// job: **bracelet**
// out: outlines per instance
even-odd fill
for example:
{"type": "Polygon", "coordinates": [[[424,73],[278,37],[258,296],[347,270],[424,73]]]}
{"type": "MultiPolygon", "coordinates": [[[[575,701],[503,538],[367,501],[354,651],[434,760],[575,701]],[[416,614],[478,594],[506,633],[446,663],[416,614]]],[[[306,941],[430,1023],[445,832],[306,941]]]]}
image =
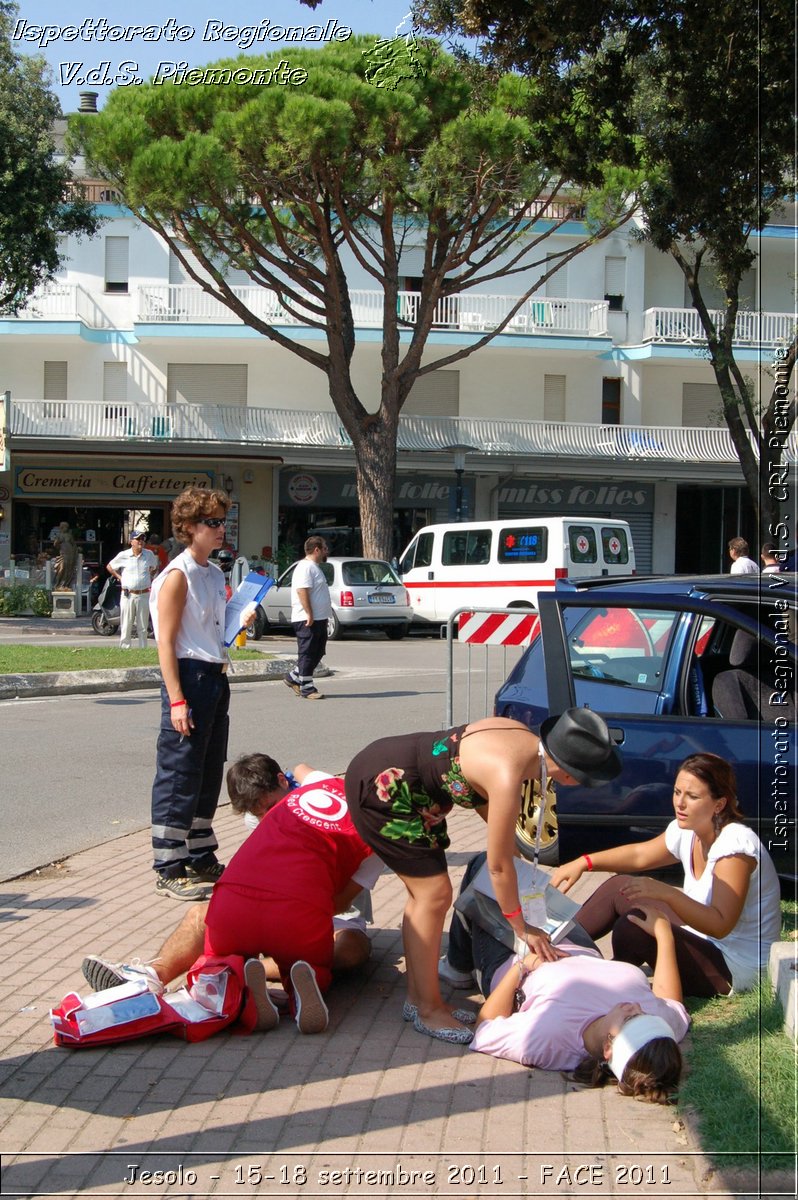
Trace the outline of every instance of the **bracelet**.
{"type": "Polygon", "coordinates": [[[514,911],[510,913],[506,913],[502,912],[502,916],[508,921],[522,914],[522,908],[519,904],[519,907],[514,911]]]}
{"type": "Polygon", "coordinates": [[[583,854],[582,856],[587,864],[588,871],[593,871],[593,864],[592,860],[588,854],[583,854]]]}
{"type": "Polygon", "coordinates": [[[177,701],[169,703],[171,708],[187,705],[186,699],[177,701]]]}

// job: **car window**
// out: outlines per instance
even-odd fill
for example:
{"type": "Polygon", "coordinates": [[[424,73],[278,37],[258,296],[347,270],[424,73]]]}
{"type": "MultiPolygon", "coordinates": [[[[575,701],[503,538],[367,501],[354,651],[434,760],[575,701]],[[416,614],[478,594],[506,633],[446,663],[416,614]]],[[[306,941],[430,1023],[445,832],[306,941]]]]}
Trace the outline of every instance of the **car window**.
{"type": "Polygon", "coordinates": [[[444,534],[442,545],[442,564],[447,565],[484,564],[489,561],[490,555],[491,533],[489,529],[482,530],[454,531],[444,534]]]}
{"type": "Polygon", "coordinates": [[[411,544],[403,558],[400,565],[401,572],[406,573],[415,567],[422,568],[431,566],[434,541],[434,535],[430,533],[420,534],[411,544]]]}
{"type": "Polygon", "coordinates": [[[498,542],[498,562],[503,563],[541,563],[546,561],[548,556],[548,530],[544,527],[531,526],[524,528],[507,528],[500,530],[498,542]]]}
{"type": "Polygon", "coordinates": [[[571,561],[575,564],[592,564],[597,562],[597,543],[595,531],[591,526],[571,525],[569,529],[569,547],[571,561]]]}
{"type": "Polygon", "coordinates": [[[343,562],[342,567],[342,578],[345,585],[354,586],[399,585],[400,581],[388,563],[377,560],[371,561],[353,562],[343,562]]]}
{"type": "Polygon", "coordinates": [[[662,683],[662,668],[667,656],[667,650],[679,616],[677,612],[612,607],[612,608],[568,609],[568,639],[572,672],[575,678],[593,678],[650,691],[659,691],[662,683]]]}
{"type": "Polygon", "coordinates": [[[441,558],[442,564],[448,566],[466,564],[467,536],[465,532],[448,532],[443,535],[441,558]]]}
{"type": "Polygon", "coordinates": [[[627,531],[622,527],[601,527],[602,550],[605,564],[627,564],[629,559],[627,531]]]}
{"type": "MultiPolygon", "coordinates": [[[[292,582],[293,574],[299,563],[294,563],[279,577],[276,583],[276,587],[290,587],[292,582]]],[[[331,563],[323,562],[319,564],[324,575],[328,585],[332,585],[334,578],[334,569],[331,563]]]]}

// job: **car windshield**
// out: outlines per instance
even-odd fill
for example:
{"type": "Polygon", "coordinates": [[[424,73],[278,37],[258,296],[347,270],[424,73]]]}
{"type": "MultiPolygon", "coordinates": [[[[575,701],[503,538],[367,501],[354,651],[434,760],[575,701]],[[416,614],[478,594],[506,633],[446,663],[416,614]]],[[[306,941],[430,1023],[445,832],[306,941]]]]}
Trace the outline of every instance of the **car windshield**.
{"type": "Polygon", "coordinates": [[[622,685],[655,691],[661,687],[662,669],[672,634],[679,616],[677,612],[616,607],[599,608],[568,608],[566,612],[571,667],[574,677],[600,679],[622,685]]]}
{"type": "Polygon", "coordinates": [[[385,585],[396,586],[400,585],[400,581],[394,571],[388,563],[377,560],[364,560],[360,561],[346,561],[342,563],[342,577],[344,585],[353,586],[372,586],[385,585]]]}

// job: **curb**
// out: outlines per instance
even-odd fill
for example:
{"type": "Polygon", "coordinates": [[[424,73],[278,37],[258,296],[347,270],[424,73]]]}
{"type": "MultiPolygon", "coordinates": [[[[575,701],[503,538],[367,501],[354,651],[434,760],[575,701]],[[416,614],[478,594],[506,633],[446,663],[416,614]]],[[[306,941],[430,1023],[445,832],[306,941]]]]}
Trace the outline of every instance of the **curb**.
{"type": "MultiPolygon", "coordinates": [[[[160,687],[161,675],[159,666],[131,668],[31,674],[12,674],[0,676],[0,700],[31,698],[56,694],[93,694],[160,687]]],[[[279,679],[296,663],[295,659],[274,658],[264,661],[238,661],[230,674],[231,683],[238,679],[248,682],[279,679]]],[[[320,677],[325,671],[316,671],[320,677]]]]}
{"type": "Polygon", "coordinates": [[[798,942],[776,942],[771,945],[768,966],[769,977],[783,1009],[785,1020],[785,1033],[795,1041],[798,1036],[798,942]]]}

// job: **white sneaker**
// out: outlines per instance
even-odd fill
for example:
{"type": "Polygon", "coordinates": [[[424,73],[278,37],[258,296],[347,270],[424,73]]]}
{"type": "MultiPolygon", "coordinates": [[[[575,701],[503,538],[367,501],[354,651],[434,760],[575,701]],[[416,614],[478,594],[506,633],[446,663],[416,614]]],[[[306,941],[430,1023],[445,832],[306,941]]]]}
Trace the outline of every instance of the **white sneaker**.
{"type": "Polygon", "coordinates": [[[440,958],[438,966],[438,975],[440,979],[459,989],[469,989],[473,986],[475,981],[473,972],[461,972],[456,970],[449,962],[445,955],[440,958]]]}
{"type": "Polygon", "coordinates": [[[256,1009],[257,1017],[255,1031],[266,1032],[275,1028],[279,1022],[279,1014],[271,999],[266,983],[266,974],[262,961],[258,958],[250,958],[245,962],[244,971],[245,981],[256,1009]]]}
{"type": "Polygon", "coordinates": [[[129,964],[113,963],[95,956],[88,956],[82,961],[82,972],[87,981],[95,991],[101,991],[118,986],[128,981],[144,978],[147,982],[148,990],[157,996],[164,993],[165,987],[151,964],[143,963],[138,959],[133,959],[129,964]]]}
{"type": "Polygon", "coordinates": [[[293,964],[290,970],[290,979],[293,986],[296,1014],[296,1023],[300,1032],[304,1034],[315,1034],[326,1030],[328,1022],[328,1010],[322,998],[313,969],[307,962],[300,960],[293,964]]]}

